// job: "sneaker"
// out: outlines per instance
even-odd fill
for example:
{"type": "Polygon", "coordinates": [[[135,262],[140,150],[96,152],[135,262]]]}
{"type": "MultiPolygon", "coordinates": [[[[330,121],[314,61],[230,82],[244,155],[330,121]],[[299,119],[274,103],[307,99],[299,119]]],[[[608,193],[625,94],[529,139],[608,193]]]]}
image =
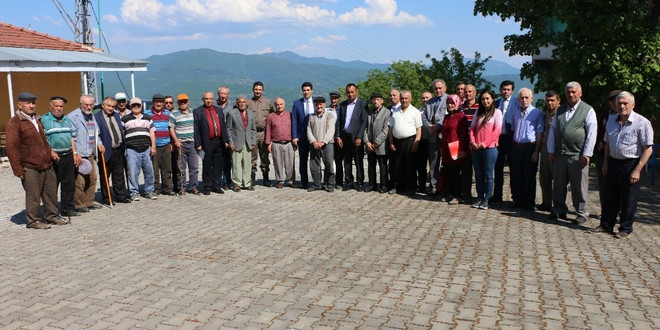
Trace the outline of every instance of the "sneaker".
{"type": "Polygon", "coordinates": [[[153,192],[149,192],[145,194],[145,198],[152,200],[156,200],[157,199],[157,195],[153,192]]]}
{"type": "Polygon", "coordinates": [[[138,201],[140,200],[139,196],[140,198],[139,194],[133,194],[133,196],[132,194],[130,198],[131,200],[132,201],[138,201]]]}
{"type": "Polygon", "coordinates": [[[482,200],[478,199],[470,206],[473,208],[479,208],[482,202],[482,200]]]}
{"type": "Polygon", "coordinates": [[[483,210],[487,210],[489,207],[489,205],[488,200],[484,200],[479,204],[478,208],[483,210]]]}

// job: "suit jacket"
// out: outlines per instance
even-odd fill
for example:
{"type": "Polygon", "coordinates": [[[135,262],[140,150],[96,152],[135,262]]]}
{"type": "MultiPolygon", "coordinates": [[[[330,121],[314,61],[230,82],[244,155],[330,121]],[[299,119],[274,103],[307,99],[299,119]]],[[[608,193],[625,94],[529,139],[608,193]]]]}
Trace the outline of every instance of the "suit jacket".
{"type": "MultiPolygon", "coordinates": [[[[502,134],[512,134],[513,127],[512,129],[513,118],[512,116],[514,111],[520,111],[520,105],[518,99],[512,95],[509,101],[508,107],[503,115],[502,134]]],[[[495,102],[494,106],[501,111],[502,98],[498,98],[495,102]]]]}
{"type": "Polygon", "coordinates": [[[352,141],[342,141],[345,143],[353,143],[354,140],[363,138],[365,129],[367,124],[367,102],[359,98],[356,98],[355,105],[350,121],[351,120],[349,127],[349,132],[344,131],[346,120],[348,100],[341,102],[337,109],[338,117],[337,122],[337,126],[335,130],[335,137],[340,137],[342,133],[348,133],[352,141]]]}
{"type": "Polygon", "coordinates": [[[387,148],[388,126],[389,120],[391,116],[391,111],[385,107],[381,107],[380,111],[378,112],[377,116],[374,116],[375,109],[369,109],[367,120],[367,125],[364,136],[364,143],[369,142],[373,143],[377,145],[376,155],[386,155],[387,148]]]}
{"type": "Polygon", "coordinates": [[[240,151],[247,145],[251,147],[257,143],[256,130],[256,126],[254,114],[252,111],[246,109],[248,121],[247,130],[244,129],[242,116],[240,112],[236,107],[229,112],[227,119],[227,125],[229,133],[229,144],[234,146],[236,151],[240,151]]]}
{"type": "MultiPolygon", "coordinates": [[[[195,147],[201,146],[203,151],[210,150],[208,145],[210,141],[209,136],[209,127],[205,110],[203,106],[201,106],[193,110],[194,126],[194,131],[195,147]]],[[[213,107],[217,113],[221,126],[221,135],[223,144],[228,142],[228,131],[225,119],[223,112],[219,107],[214,105],[213,107]]]]}
{"type": "Polygon", "coordinates": [[[447,94],[443,94],[443,95],[439,100],[436,96],[429,100],[423,110],[422,115],[422,120],[423,126],[422,133],[422,139],[426,133],[429,143],[436,143],[441,136],[440,130],[445,116],[447,113],[447,109],[446,104],[447,94]],[[429,126],[435,126],[439,129],[437,135],[432,136],[429,132],[429,126]]]}
{"type": "MultiPolygon", "coordinates": [[[[106,162],[110,160],[112,152],[112,142],[113,142],[111,130],[106,121],[104,116],[106,116],[104,111],[98,111],[94,116],[98,125],[98,128],[101,141],[105,149],[104,156],[106,162]]],[[[121,135],[122,143],[122,147],[125,152],[126,149],[125,136],[125,132],[123,128],[122,122],[119,114],[115,111],[113,115],[117,124],[117,129],[121,135]]]]}
{"type": "Polygon", "coordinates": [[[307,135],[306,133],[310,115],[306,114],[304,108],[304,98],[297,99],[299,100],[294,101],[291,112],[292,114],[292,139],[299,139],[299,142],[308,143],[307,135]]]}

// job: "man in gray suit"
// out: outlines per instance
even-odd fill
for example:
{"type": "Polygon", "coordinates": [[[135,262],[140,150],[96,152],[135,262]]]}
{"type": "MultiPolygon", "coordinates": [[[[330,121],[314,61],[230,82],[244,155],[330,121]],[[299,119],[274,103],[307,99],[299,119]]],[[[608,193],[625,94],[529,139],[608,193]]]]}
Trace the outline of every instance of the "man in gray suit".
{"type": "MultiPolygon", "coordinates": [[[[436,194],[436,186],[437,178],[440,162],[440,131],[446,112],[447,114],[446,99],[447,97],[445,93],[446,89],[446,84],[444,80],[438,79],[433,81],[432,85],[435,96],[426,102],[422,114],[423,129],[421,133],[428,132],[428,160],[430,172],[430,186],[427,191],[431,195],[436,194]]],[[[420,184],[423,181],[419,180],[420,184]]]]}
{"type": "Polygon", "coordinates": [[[340,109],[336,123],[335,138],[339,148],[343,149],[344,161],[344,180],[343,191],[349,190],[353,187],[354,178],[352,168],[353,161],[355,162],[356,170],[355,182],[358,184],[354,187],[358,191],[362,191],[362,187],[364,182],[364,167],[363,163],[364,157],[364,146],[362,142],[366,125],[367,109],[367,102],[358,98],[358,92],[355,84],[349,83],[346,87],[348,99],[340,104],[340,109]]]}
{"type": "Polygon", "coordinates": [[[227,116],[227,125],[229,136],[229,148],[232,152],[232,170],[233,192],[240,192],[241,188],[247,190],[254,190],[251,179],[251,152],[256,146],[256,127],[254,113],[247,110],[247,97],[240,95],[236,100],[236,104],[237,108],[232,109],[227,116]]]}
{"type": "Polygon", "coordinates": [[[371,95],[371,101],[373,108],[368,110],[367,125],[364,136],[365,145],[367,150],[368,170],[368,177],[369,183],[365,191],[378,191],[383,194],[389,190],[388,181],[387,152],[388,125],[391,114],[389,110],[383,107],[383,97],[381,93],[376,92],[371,95]],[[380,186],[377,186],[376,179],[376,165],[378,165],[380,172],[380,186]]]}

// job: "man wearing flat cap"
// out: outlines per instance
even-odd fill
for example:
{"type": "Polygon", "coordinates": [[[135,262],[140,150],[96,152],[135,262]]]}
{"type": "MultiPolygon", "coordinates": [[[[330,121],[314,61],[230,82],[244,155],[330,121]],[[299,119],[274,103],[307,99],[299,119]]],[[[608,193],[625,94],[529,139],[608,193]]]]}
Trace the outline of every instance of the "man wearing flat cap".
{"type": "Polygon", "coordinates": [[[14,175],[20,178],[26,194],[25,199],[26,208],[27,228],[40,229],[50,229],[49,223],[61,225],[68,223],[58,215],[57,200],[57,181],[55,172],[52,166],[53,162],[53,153],[46,139],[44,127],[40,120],[40,116],[36,114],[36,96],[28,92],[23,92],[18,95],[17,111],[7,124],[6,131],[6,150],[14,175]],[[44,214],[45,222],[41,221],[40,205],[43,200],[45,210],[44,214]]]}
{"type": "Polygon", "coordinates": [[[170,115],[170,111],[164,108],[165,100],[165,96],[161,94],[154,94],[152,98],[153,105],[151,109],[145,111],[145,114],[149,116],[153,122],[155,128],[156,144],[156,154],[152,156],[152,161],[154,172],[154,185],[156,194],[160,193],[164,195],[175,195],[173,190],[172,171],[172,163],[171,158],[172,148],[170,143],[171,139],[170,125],[169,121],[170,115]]]}
{"type": "Polygon", "coordinates": [[[388,191],[388,174],[387,161],[388,157],[387,152],[388,130],[388,125],[391,114],[392,113],[383,107],[383,103],[384,99],[382,93],[376,92],[371,95],[372,107],[368,110],[367,121],[367,127],[364,135],[364,139],[367,152],[368,168],[368,179],[369,183],[366,191],[378,191],[383,194],[388,191]],[[377,185],[376,170],[377,165],[380,171],[380,187],[377,185]]]}
{"type": "Polygon", "coordinates": [[[60,199],[61,215],[66,216],[76,216],[81,214],[75,210],[73,199],[75,189],[76,169],[82,161],[76,150],[76,146],[75,142],[76,132],[69,118],[64,113],[64,107],[66,103],[66,99],[60,96],[52,96],[49,104],[50,112],[41,117],[41,121],[44,126],[45,134],[52,151],[54,162],[53,166],[57,177],[57,181],[60,186],[60,199]]]}
{"type": "Polygon", "coordinates": [[[319,96],[312,99],[317,112],[309,118],[307,129],[307,138],[310,144],[310,170],[313,181],[312,187],[308,188],[308,192],[324,189],[329,192],[333,192],[335,188],[334,165],[334,159],[333,155],[334,149],[331,145],[334,141],[335,125],[336,120],[333,114],[326,110],[325,98],[319,96]],[[324,171],[323,179],[321,176],[321,163],[323,163],[324,171]]]}

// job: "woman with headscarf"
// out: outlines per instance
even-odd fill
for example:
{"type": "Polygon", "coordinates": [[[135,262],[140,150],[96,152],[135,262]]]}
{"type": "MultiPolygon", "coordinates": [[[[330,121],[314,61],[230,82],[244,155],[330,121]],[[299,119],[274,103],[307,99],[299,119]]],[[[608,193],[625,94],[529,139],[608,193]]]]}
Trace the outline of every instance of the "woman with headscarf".
{"type": "Polygon", "coordinates": [[[466,115],[458,109],[461,103],[458,95],[453,94],[446,97],[447,113],[444,118],[442,128],[441,153],[443,170],[443,174],[446,178],[445,195],[445,201],[451,204],[463,202],[461,191],[461,177],[462,173],[461,169],[466,157],[470,152],[470,145],[468,121],[466,115]]]}

